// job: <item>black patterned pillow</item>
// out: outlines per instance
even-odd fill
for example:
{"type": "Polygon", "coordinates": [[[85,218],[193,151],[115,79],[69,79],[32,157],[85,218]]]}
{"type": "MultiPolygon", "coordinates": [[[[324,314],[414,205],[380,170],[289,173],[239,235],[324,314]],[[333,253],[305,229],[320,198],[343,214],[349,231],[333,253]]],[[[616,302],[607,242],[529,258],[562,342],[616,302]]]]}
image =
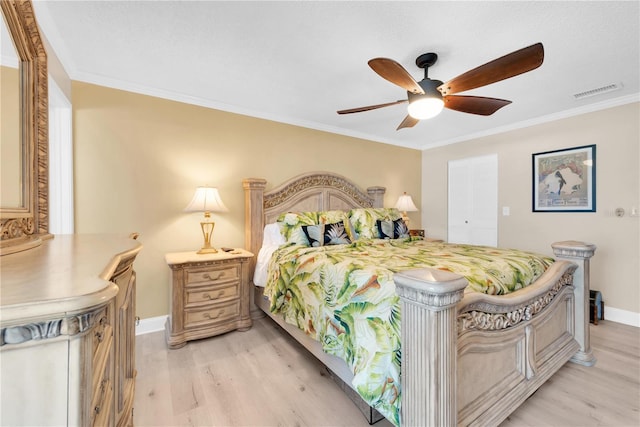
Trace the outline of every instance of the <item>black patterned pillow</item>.
{"type": "Polygon", "coordinates": [[[330,224],[325,224],[324,229],[324,245],[350,244],[351,240],[346,230],[344,221],[330,224]]]}
{"type": "Polygon", "coordinates": [[[316,225],[303,225],[302,230],[308,241],[309,246],[314,247],[319,247],[324,245],[325,237],[324,238],[325,228],[325,224],[318,224],[316,225]]]}
{"type": "Polygon", "coordinates": [[[385,239],[392,239],[405,238],[409,237],[409,231],[403,219],[397,219],[392,221],[390,220],[377,220],[376,223],[380,237],[380,238],[385,239]]]}

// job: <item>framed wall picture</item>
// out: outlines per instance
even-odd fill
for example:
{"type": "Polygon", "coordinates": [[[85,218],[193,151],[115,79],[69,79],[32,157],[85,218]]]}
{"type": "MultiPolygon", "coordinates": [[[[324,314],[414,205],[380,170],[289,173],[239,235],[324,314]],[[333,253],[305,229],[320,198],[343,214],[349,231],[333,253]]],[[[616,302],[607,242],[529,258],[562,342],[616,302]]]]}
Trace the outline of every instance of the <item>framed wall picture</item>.
{"type": "Polygon", "coordinates": [[[532,170],[533,174],[532,185],[533,212],[596,212],[596,145],[585,146],[532,154],[532,170]]]}

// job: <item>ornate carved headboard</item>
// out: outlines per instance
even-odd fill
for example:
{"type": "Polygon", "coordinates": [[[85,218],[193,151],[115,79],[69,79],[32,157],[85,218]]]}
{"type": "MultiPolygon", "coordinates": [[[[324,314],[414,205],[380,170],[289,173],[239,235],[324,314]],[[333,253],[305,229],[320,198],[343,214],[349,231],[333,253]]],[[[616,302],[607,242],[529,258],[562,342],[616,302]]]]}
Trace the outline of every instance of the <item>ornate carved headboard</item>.
{"type": "MultiPolygon", "coordinates": [[[[382,187],[370,187],[364,192],[350,180],[338,174],[327,172],[310,172],[295,177],[285,182],[272,190],[265,192],[266,180],[259,178],[248,178],[242,181],[245,192],[245,245],[246,249],[257,255],[263,241],[263,231],[265,224],[275,221],[282,212],[306,211],[345,210],[360,207],[382,207],[384,194],[386,189],[382,187]]],[[[254,259],[250,269],[252,278],[253,273],[254,259]]]]}

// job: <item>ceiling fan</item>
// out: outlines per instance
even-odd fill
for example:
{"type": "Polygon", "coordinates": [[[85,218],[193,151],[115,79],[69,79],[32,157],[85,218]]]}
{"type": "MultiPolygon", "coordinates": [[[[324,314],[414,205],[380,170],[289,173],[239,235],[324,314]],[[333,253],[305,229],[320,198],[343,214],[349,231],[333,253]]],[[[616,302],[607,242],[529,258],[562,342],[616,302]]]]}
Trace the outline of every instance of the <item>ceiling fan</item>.
{"type": "Polygon", "coordinates": [[[515,51],[464,73],[444,83],[442,81],[428,78],[428,68],[437,62],[437,53],[426,53],[417,57],[416,65],[424,70],[424,79],[418,83],[397,61],[386,58],[374,58],[367,63],[377,74],[407,91],[407,99],[375,105],[337,111],[338,114],[347,114],[367,111],[408,102],[408,114],[396,129],[413,127],[422,119],[427,119],[438,115],[443,107],[467,113],[482,115],[491,115],[499,109],[511,103],[511,101],[502,99],[474,96],[454,95],[460,92],[484,86],[525,73],[539,67],[544,60],[544,50],[541,42],[528,47],[515,51]]]}

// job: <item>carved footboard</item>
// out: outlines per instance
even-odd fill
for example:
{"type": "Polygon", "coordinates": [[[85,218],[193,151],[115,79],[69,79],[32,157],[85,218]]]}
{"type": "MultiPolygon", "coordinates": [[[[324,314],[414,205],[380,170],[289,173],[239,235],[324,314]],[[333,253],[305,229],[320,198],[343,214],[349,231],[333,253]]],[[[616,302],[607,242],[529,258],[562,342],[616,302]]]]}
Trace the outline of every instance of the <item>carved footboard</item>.
{"type": "MultiPolygon", "coordinates": [[[[506,296],[495,297],[482,294],[464,293],[467,281],[460,276],[449,272],[425,269],[399,273],[394,276],[402,306],[402,424],[410,426],[496,425],[505,418],[568,360],[587,365],[596,363],[590,348],[588,319],[589,289],[589,260],[594,253],[595,246],[579,242],[560,242],[552,245],[558,260],[535,284],[506,296]]],[[[384,187],[369,187],[365,193],[345,177],[326,172],[312,172],[296,177],[265,193],[266,179],[250,178],[243,180],[245,192],[246,248],[255,253],[261,249],[264,223],[273,222],[279,213],[291,211],[347,209],[358,207],[382,207],[384,187]]],[[[251,312],[253,317],[259,317],[263,311],[257,308],[251,312]]]]}
{"type": "Polygon", "coordinates": [[[589,295],[588,266],[596,247],[579,242],[562,242],[553,245],[558,259],[534,285],[505,296],[493,296],[475,293],[463,293],[468,281],[453,273],[428,269],[413,270],[396,274],[394,278],[402,306],[402,424],[410,426],[498,425],[568,360],[584,364],[596,363],[589,346],[587,307],[583,298],[589,295]]]}

